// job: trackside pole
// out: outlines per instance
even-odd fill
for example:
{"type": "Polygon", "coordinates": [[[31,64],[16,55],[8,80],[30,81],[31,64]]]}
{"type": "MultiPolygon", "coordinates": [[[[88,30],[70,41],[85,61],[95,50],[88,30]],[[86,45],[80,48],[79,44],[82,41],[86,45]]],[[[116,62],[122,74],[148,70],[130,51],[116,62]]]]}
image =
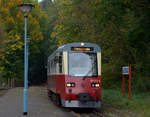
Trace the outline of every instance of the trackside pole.
{"type": "Polygon", "coordinates": [[[27,15],[25,15],[25,41],[24,56],[24,67],[25,65],[24,70],[24,89],[23,104],[23,115],[27,115],[27,101],[28,87],[28,54],[27,49],[28,51],[27,46],[28,48],[27,43],[27,15]]]}
{"type": "Polygon", "coordinates": [[[125,95],[125,75],[123,75],[123,88],[122,92],[123,94],[123,98],[125,95]]]}
{"type": "Polygon", "coordinates": [[[23,101],[23,115],[27,115],[27,103],[28,89],[28,50],[27,35],[27,21],[28,13],[31,12],[32,8],[33,6],[34,8],[34,5],[29,3],[21,3],[23,4],[18,4],[18,7],[20,7],[20,9],[24,14],[25,12],[25,32],[24,47],[24,86],[23,101]]]}
{"type": "Polygon", "coordinates": [[[131,100],[131,64],[129,67],[129,100],[131,100]]]}

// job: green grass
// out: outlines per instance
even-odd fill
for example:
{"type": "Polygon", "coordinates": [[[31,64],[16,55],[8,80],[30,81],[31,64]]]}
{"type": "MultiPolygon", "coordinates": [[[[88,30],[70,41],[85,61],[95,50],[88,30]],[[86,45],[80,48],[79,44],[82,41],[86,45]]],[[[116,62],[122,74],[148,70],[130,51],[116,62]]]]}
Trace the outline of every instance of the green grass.
{"type": "Polygon", "coordinates": [[[129,100],[128,95],[127,93],[124,98],[122,95],[122,92],[121,91],[111,90],[104,90],[103,88],[102,93],[102,99],[103,103],[111,104],[112,106],[121,108],[122,109],[131,111],[135,113],[143,115],[145,117],[150,117],[150,93],[144,93],[136,94],[132,94],[132,100],[129,100]]]}

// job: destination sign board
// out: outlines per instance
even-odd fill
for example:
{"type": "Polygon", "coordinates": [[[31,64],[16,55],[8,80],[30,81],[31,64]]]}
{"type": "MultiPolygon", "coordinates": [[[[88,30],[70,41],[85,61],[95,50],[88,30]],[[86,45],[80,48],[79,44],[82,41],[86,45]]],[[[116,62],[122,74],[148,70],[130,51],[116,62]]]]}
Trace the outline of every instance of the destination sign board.
{"type": "Polygon", "coordinates": [[[129,66],[123,66],[122,69],[122,74],[125,75],[129,75],[129,66]]]}

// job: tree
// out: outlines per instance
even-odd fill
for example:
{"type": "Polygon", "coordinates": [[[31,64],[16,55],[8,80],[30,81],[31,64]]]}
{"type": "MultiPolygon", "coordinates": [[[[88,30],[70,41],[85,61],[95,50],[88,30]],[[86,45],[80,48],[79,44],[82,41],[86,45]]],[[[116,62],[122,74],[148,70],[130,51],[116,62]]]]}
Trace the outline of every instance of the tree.
{"type": "MultiPolygon", "coordinates": [[[[23,2],[20,0],[1,0],[0,9],[0,13],[1,21],[5,27],[8,37],[6,40],[7,44],[7,46],[4,51],[4,56],[2,60],[1,61],[4,68],[3,71],[3,76],[7,78],[10,77],[17,79],[23,79],[24,53],[24,17],[23,15],[17,6],[19,4],[23,2]]],[[[47,25],[47,15],[42,11],[40,6],[38,3],[38,1],[28,0],[29,3],[34,3],[36,7],[33,9],[31,14],[29,14],[28,19],[28,36],[31,40],[29,46],[29,53],[30,51],[29,60],[29,74],[33,74],[36,73],[41,74],[40,70],[38,69],[43,69],[40,67],[44,65],[40,64],[43,63],[43,59],[38,60],[40,59],[37,58],[42,58],[41,55],[42,51],[40,47],[45,36],[46,36],[45,31],[45,29],[47,25]],[[32,72],[30,71],[33,70],[32,72]]],[[[40,82],[40,81],[44,81],[43,80],[41,75],[37,75],[36,80],[40,82]]],[[[35,78],[34,74],[33,77],[31,79],[35,78]]],[[[46,78],[43,79],[46,80],[46,78]]]]}
{"type": "MultiPolygon", "coordinates": [[[[92,1],[82,0],[58,0],[58,17],[57,22],[52,32],[51,37],[57,40],[60,45],[73,42],[90,42],[95,43],[101,46],[103,58],[105,57],[109,58],[109,63],[105,64],[103,60],[102,66],[103,70],[103,81],[107,83],[104,83],[104,86],[109,87],[112,85],[106,85],[110,82],[110,84],[115,84],[121,82],[120,78],[121,70],[121,66],[130,64],[132,65],[134,77],[138,77],[142,75],[142,78],[145,79],[142,85],[139,86],[146,86],[145,81],[149,82],[145,73],[150,73],[149,68],[150,65],[149,60],[150,55],[149,54],[150,50],[149,45],[150,41],[149,31],[150,24],[149,15],[150,17],[149,10],[149,1],[147,0],[130,1],[126,0],[98,0],[92,1]]],[[[142,81],[138,78],[135,78],[135,83],[142,81]]],[[[148,87],[144,89],[149,89],[148,87]]]]}

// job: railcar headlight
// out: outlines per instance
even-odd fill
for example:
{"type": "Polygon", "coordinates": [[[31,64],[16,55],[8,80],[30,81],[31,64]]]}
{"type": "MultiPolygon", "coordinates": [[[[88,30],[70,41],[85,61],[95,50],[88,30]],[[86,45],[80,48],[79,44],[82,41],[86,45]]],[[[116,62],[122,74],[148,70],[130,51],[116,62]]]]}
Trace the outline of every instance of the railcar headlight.
{"type": "Polygon", "coordinates": [[[71,84],[69,83],[67,83],[67,87],[71,87],[71,84]]]}
{"type": "Polygon", "coordinates": [[[100,87],[100,84],[98,83],[92,83],[92,87],[100,87]]]}
{"type": "Polygon", "coordinates": [[[69,87],[75,87],[75,83],[67,83],[66,86],[69,87]]]}
{"type": "Polygon", "coordinates": [[[96,88],[97,87],[101,86],[99,84],[95,84],[96,88]]]}

